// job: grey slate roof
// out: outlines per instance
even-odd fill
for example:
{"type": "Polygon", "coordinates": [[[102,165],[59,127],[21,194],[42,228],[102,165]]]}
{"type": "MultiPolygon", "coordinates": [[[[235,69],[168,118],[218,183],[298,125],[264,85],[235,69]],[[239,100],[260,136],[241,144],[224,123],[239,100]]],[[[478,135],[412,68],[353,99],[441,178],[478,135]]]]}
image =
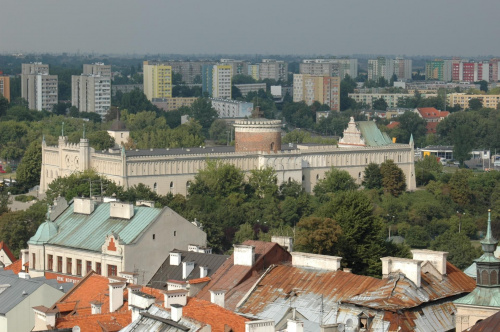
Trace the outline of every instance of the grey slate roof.
{"type": "Polygon", "coordinates": [[[160,332],[175,331],[181,332],[188,331],[198,331],[203,325],[203,324],[185,317],[182,317],[178,323],[171,320],[171,312],[153,305],[145,312],[143,312],[139,318],[120,331],[125,332],[144,332],[149,331],[153,332],[162,331],[160,332]]]}
{"type": "Polygon", "coordinates": [[[200,278],[200,266],[204,266],[208,267],[208,276],[210,276],[230,257],[226,255],[209,254],[194,252],[179,250],[173,250],[173,252],[181,252],[181,262],[195,262],[194,268],[190,275],[185,279],[182,278],[182,263],[177,266],[173,265],[170,265],[170,257],[167,258],[160,267],[152,278],[150,282],[151,287],[164,290],[167,280],[176,280],[180,281],[184,280],[190,280],[200,278]]]}
{"type": "Polygon", "coordinates": [[[27,279],[22,279],[12,271],[0,269],[0,285],[10,285],[2,291],[3,287],[0,287],[0,315],[5,315],[27,297],[43,285],[46,284],[65,293],[74,285],[70,283],[59,284],[55,279],[47,279],[43,277],[27,279]]]}

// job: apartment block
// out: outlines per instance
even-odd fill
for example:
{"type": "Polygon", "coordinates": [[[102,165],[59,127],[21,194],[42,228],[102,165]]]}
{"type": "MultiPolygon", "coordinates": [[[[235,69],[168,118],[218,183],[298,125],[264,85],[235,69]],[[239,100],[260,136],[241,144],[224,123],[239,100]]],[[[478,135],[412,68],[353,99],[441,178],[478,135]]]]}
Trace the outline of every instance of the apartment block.
{"type": "Polygon", "coordinates": [[[172,67],[164,64],[165,63],[157,63],[146,61],[144,61],[143,66],[143,73],[144,93],[149,101],[155,98],[172,98],[172,67]]]}
{"type": "Polygon", "coordinates": [[[306,59],[300,64],[299,68],[300,74],[306,74],[319,76],[323,76],[340,77],[343,79],[347,75],[348,75],[354,78],[358,76],[358,63],[357,59],[306,59]]]}
{"type": "Polygon", "coordinates": [[[253,103],[240,101],[223,99],[215,98],[211,98],[212,107],[217,111],[219,118],[234,118],[249,117],[252,115],[253,107],[253,103]]]}
{"type": "Polygon", "coordinates": [[[412,60],[410,59],[396,58],[394,61],[394,72],[399,80],[408,80],[412,79],[412,60]]]}
{"type": "Polygon", "coordinates": [[[21,96],[28,101],[28,106],[30,109],[43,110],[52,110],[53,106],[58,103],[58,79],[57,75],[49,75],[49,66],[41,63],[32,63],[28,64],[22,64],[21,83],[21,96]]]}
{"type": "Polygon", "coordinates": [[[307,105],[311,105],[316,101],[329,106],[332,111],[340,111],[340,77],[321,76],[317,76],[305,74],[294,74],[293,91],[293,101],[296,102],[305,101],[307,105]]]}
{"type": "Polygon", "coordinates": [[[231,59],[221,59],[220,62],[222,64],[231,66],[232,74],[233,76],[238,75],[247,75],[248,73],[248,64],[246,61],[231,59]]]}
{"type": "MultiPolygon", "coordinates": [[[[462,61],[454,60],[452,63],[452,80],[459,82],[473,82],[483,80],[490,82],[490,61],[481,61],[477,62],[467,61],[462,61]]],[[[494,64],[491,68],[494,69],[494,64]]],[[[497,79],[498,77],[498,70],[497,72],[497,79]]]]}
{"type": "Polygon", "coordinates": [[[473,99],[477,99],[481,100],[483,107],[496,109],[500,104],[500,95],[477,95],[461,93],[453,93],[447,95],[448,102],[451,107],[458,105],[463,109],[469,108],[469,100],[473,99]]]}
{"type": "Polygon", "coordinates": [[[242,95],[245,96],[249,93],[252,92],[257,92],[262,89],[262,90],[266,91],[267,88],[265,83],[252,83],[248,84],[235,84],[234,86],[239,89],[242,95]]]}
{"type": "Polygon", "coordinates": [[[231,93],[232,71],[232,66],[230,65],[216,64],[218,65],[204,65],[202,69],[202,89],[203,93],[207,92],[209,96],[214,98],[231,99],[232,95],[231,93]]]}
{"type": "Polygon", "coordinates": [[[77,107],[80,112],[87,112],[96,113],[103,117],[106,115],[111,105],[111,78],[97,75],[83,74],[79,76],[72,76],[72,106],[77,107]]]}
{"type": "MultiPolygon", "coordinates": [[[[412,97],[414,95],[398,93],[400,94],[390,93],[349,93],[348,96],[353,99],[358,103],[362,103],[367,104],[371,109],[373,106],[373,102],[380,98],[384,99],[388,106],[388,108],[394,108],[398,106],[399,100],[405,98],[412,97]]],[[[438,94],[434,94],[435,97],[438,94]]]]}
{"type": "Polygon", "coordinates": [[[111,65],[104,65],[104,63],[95,63],[93,64],[84,64],[83,67],[83,74],[86,75],[91,75],[107,77],[111,77],[111,65]]]}
{"type": "Polygon", "coordinates": [[[452,60],[434,59],[436,60],[426,62],[426,80],[435,80],[449,82],[452,80],[452,60]]]}
{"type": "Polygon", "coordinates": [[[153,105],[154,105],[163,110],[167,112],[177,110],[181,107],[185,106],[189,107],[199,98],[195,97],[173,97],[171,98],[156,98],[152,100],[153,105]]]}
{"type": "Polygon", "coordinates": [[[495,59],[490,59],[489,64],[489,73],[490,77],[489,82],[499,82],[500,80],[500,75],[499,66],[500,58],[493,58],[495,59]]]}
{"type": "Polygon", "coordinates": [[[187,84],[193,84],[196,80],[201,79],[202,71],[202,67],[205,65],[212,65],[216,63],[212,61],[165,61],[161,63],[164,65],[170,66],[172,70],[172,73],[180,74],[182,77],[182,81],[187,84]]]}
{"type": "Polygon", "coordinates": [[[0,95],[6,98],[9,102],[11,101],[10,94],[10,77],[8,76],[2,76],[0,72],[0,95]]]}
{"type": "Polygon", "coordinates": [[[382,57],[378,57],[377,59],[368,59],[368,79],[376,81],[381,77],[389,81],[394,73],[394,60],[382,57]]]}
{"type": "Polygon", "coordinates": [[[277,81],[279,80],[287,82],[288,78],[288,65],[286,62],[273,59],[263,59],[259,66],[259,77],[261,80],[266,79],[272,79],[277,81]]]}
{"type": "Polygon", "coordinates": [[[248,75],[255,79],[255,80],[259,80],[260,79],[259,72],[259,64],[254,64],[250,65],[249,63],[248,68],[248,70],[247,75],[248,75]]]}

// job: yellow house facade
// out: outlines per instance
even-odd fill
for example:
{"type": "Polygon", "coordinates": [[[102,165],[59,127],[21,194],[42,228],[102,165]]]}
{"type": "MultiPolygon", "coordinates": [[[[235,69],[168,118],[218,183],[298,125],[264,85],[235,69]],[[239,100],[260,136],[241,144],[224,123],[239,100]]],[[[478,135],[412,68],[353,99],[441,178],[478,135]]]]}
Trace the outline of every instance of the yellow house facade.
{"type": "Polygon", "coordinates": [[[148,99],[148,100],[152,101],[153,98],[172,98],[172,67],[167,65],[156,63],[149,63],[148,61],[144,61],[143,66],[143,71],[144,93],[148,99]]]}

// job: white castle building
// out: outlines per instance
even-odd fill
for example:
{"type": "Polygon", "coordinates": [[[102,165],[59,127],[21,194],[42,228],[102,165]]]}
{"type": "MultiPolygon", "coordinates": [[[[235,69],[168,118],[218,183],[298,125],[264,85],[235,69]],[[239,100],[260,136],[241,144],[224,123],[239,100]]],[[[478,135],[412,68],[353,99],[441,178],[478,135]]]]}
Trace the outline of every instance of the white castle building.
{"type": "MultiPolygon", "coordinates": [[[[359,185],[363,181],[365,167],[372,162],[379,164],[389,159],[394,161],[405,173],[408,190],[414,190],[416,186],[415,181],[413,141],[408,144],[395,144],[370,121],[355,122],[352,118],[338,145],[299,144],[281,145],[281,120],[255,119],[238,120],[235,124],[235,146],[207,148],[203,147],[189,148],[136,150],[114,149],[97,151],[90,147],[88,139],[82,138],[78,144],[70,144],[66,136],[59,136],[58,146],[48,146],[44,140],[42,144],[42,162],[40,190],[43,194],[48,188],[49,184],[57,178],[76,172],[92,169],[125,188],[142,183],[161,195],[169,193],[186,195],[189,187],[198,171],[205,168],[207,160],[218,160],[235,165],[247,174],[252,170],[269,166],[275,169],[279,184],[293,180],[301,183],[307,192],[311,192],[318,181],[333,167],[348,171],[359,185]]],[[[122,136],[124,126],[112,126],[120,131],[120,135],[112,135],[115,139],[122,136]]]]}

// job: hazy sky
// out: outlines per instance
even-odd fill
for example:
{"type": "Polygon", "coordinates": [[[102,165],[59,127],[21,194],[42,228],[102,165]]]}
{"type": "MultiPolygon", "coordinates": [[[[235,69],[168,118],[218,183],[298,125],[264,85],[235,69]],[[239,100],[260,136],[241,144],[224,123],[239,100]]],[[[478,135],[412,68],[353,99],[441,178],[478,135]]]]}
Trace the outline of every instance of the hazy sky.
{"type": "Polygon", "coordinates": [[[500,0],[417,0],[255,0],[249,1],[229,0],[12,0],[2,0],[0,7],[0,52],[77,52],[117,53],[242,54],[358,54],[433,55],[500,55],[500,0]]]}

